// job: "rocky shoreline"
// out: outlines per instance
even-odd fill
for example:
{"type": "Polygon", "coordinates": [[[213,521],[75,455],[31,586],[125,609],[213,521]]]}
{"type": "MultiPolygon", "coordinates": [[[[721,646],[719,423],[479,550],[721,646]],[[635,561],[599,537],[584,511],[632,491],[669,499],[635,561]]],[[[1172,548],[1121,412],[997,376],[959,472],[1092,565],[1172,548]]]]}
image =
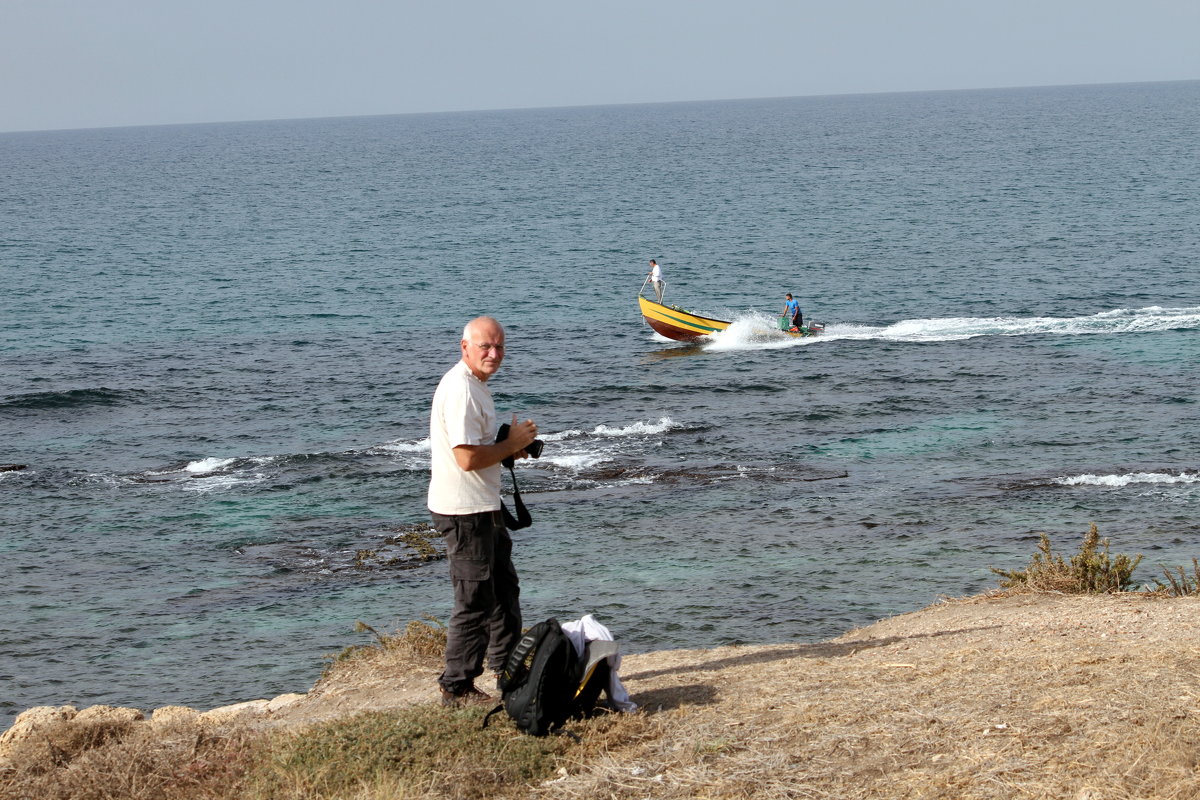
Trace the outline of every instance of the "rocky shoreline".
{"type": "Polygon", "coordinates": [[[290,705],[305,698],[306,694],[290,693],[273,698],[247,701],[203,711],[191,707],[174,705],[155,708],[148,717],[140,708],[96,705],[79,709],[71,705],[33,707],[19,714],[9,728],[0,735],[0,766],[4,763],[20,743],[36,733],[39,728],[60,723],[93,724],[147,723],[153,727],[165,727],[182,721],[204,725],[220,726],[241,721],[257,720],[268,721],[290,705]]]}

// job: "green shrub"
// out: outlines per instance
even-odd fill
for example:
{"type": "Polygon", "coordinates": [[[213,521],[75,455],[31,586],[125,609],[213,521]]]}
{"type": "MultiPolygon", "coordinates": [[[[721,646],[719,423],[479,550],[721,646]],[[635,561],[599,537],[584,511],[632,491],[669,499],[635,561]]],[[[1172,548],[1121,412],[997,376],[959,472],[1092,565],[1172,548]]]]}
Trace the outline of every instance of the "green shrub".
{"type": "Polygon", "coordinates": [[[1078,553],[1067,561],[1052,552],[1048,534],[1041,533],[1038,549],[1025,569],[1011,571],[991,568],[993,572],[1001,576],[1000,587],[1012,590],[1039,591],[1054,591],[1077,594],[1096,594],[1125,591],[1132,585],[1132,574],[1142,559],[1141,554],[1133,558],[1126,555],[1110,556],[1108,539],[1100,539],[1097,526],[1093,523],[1085,537],[1078,553]]]}

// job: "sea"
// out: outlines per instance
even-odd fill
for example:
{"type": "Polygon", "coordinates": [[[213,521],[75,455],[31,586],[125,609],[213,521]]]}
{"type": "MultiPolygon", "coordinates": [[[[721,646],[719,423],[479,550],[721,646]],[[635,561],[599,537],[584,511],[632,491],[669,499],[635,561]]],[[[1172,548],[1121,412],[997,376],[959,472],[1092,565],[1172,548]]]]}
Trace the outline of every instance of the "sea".
{"type": "Polygon", "coordinates": [[[428,407],[438,378],[458,360],[461,327],[475,315],[492,314],[507,328],[507,359],[490,384],[501,416],[534,419],[546,448],[515,471],[535,524],[513,534],[526,623],[594,614],[629,651],[823,640],[883,618],[998,587],[996,569],[1024,568],[1045,532],[1057,553],[1072,556],[1093,523],[1116,554],[1144,555],[1134,577],[1141,587],[1200,556],[1200,158],[1200,81],[814,97],[9,133],[0,136],[0,464],[24,466],[0,474],[0,724],[31,705],[215,706],[310,688],[334,653],[421,620],[444,623],[452,607],[447,565],[427,519],[428,407]],[[667,303],[733,322],[727,330],[695,344],[665,340],[643,324],[636,302],[653,257],[664,267],[667,303]],[[796,340],[775,328],[789,291],[825,334],[796,340]]]}

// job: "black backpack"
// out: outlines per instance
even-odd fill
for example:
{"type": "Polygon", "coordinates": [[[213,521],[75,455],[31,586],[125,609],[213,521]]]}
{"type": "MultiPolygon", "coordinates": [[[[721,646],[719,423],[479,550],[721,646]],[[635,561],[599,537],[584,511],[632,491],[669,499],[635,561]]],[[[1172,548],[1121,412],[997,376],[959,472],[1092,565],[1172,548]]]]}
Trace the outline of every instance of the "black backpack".
{"type": "Polygon", "coordinates": [[[520,730],[531,735],[543,736],[560,727],[570,718],[586,716],[594,710],[601,691],[608,685],[609,670],[607,658],[601,657],[595,661],[577,656],[575,649],[556,619],[552,618],[531,627],[513,649],[499,678],[498,687],[502,693],[502,702],[486,716],[483,723],[485,728],[492,714],[505,710],[520,730]]]}

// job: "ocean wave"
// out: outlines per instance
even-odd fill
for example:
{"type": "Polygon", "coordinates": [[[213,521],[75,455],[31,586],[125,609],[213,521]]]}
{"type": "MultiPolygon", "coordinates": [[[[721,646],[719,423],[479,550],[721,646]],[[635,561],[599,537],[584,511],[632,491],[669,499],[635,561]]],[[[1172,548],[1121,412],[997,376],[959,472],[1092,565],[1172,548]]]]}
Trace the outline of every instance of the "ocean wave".
{"type": "Polygon", "coordinates": [[[1084,474],[1057,478],[1053,483],[1064,486],[1092,486],[1118,488],[1134,485],[1149,485],[1192,484],[1200,483],[1200,473],[1139,472],[1137,473],[1104,475],[1084,474]]]}
{"type": "Polygon", "coordinates": [[[264,457],[211,457],[190,461],[182,466],[148,471],[124,479],[139,483],[157,483],[170,484],[179,481],[182,490],[201,493],[232,488],[242,485],[260,483],[269,477],[264,468],[287,458],[268,456],[264,457]]]}
{"type": "Polygon", "coordinates": [[[538,465],[553,470],[581,476],[602,464],[637,456],[644,447],[646,442],[674,430],[688,427],[665,416],[655,421],[639,421],[624,425],[599,424],[589,431],[574,428],[539,435],[548,445],[538,462],[528,462],[530,467],[538,465]]]}
{"type": "Polygon", "coordinates": [[[235,463],[236,459],[232,458],[207,458],[201,460],[190,462],[184,467],[184,471],[196,475],[201,475],[211,473],[225,468],[235,463]]]}
{"type": "Polygon", "coordinates": [[[264,473],[260,472],[241,472],[237,473],[214,474],[199,477],[183,485],[184,491],[202,493],[232,489],[238,487],[260,483],[269,477],[264,473]]]}
{"type": "Polygon", "coordinates": [[[611,457],[600,453],[592,452],[577,452],[575,453],[566,453],[559,455],[543,455],[540,460],[544,463],[567,470],[578,471],[583,471],[609,460],[611,457]]]}
{"type": "Polygon", "coordinates": [[[656,422],[636,422],[628,426],[617,428],[602,424],[593,429],[592,435],[602,437],[612,438],[630,436],[652,435],[666,432],[679,426],[669,417],[663,416],[656,422]]]}
{"type": "Polygon", "coordinates": [[[539,438],[547,442],[558,442],[573,439],[590,437],[599,438],[616,438],[653,435],[664,433],[671,430],[686,427],[675,422],[669,417],[662,417],[656,422],[648,422],[640,421],[621,427],[615,427],[604,424],[597,425],[590,431],[585,431],[581,429],[571,429],[545,434],[539,434],[539,438]]]}
{"type": "Polygon", "coordinates": [[[22,477],[27,477],[36,473],[23,468],[20,470],[0,470],[0,481],[17,479],[18,480],[22,477]],[[14,476],[19,476],[16,478],[12,477],[14,476]]]}
{"type": "Polygon", "coordinates": [[[0,409],[26,409],[31,410],[79,408],[89,406],[111,406],[118,405],[129,400],[132,393],[100,387],[94,388],[21,394],[8,397],[0,401],[0,409]]]}
{"type": "Polygon", "coordinates": [[[427,437],[419,440],[398,440],[386,443],[369,448],[368,453],[375,454],[416,453],[430,453],[431,445],[430,439],[427,437]]]}

